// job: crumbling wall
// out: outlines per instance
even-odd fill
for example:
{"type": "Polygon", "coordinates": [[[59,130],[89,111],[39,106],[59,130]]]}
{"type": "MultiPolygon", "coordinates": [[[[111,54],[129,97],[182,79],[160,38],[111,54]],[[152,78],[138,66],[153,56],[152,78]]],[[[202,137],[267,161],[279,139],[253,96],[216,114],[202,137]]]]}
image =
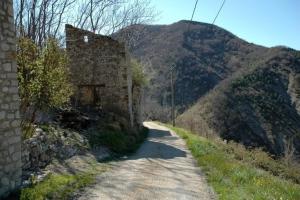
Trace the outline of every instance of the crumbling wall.
{"type": "Polygon", "coordinates": [[[129,108],[128,104],[129,100],[128,93],[128,86],[127,82],[128,70],[127,60],[125,46],[109,37],[95,34],[91,32],[75,28],[70,25],[66,25],[66,41],[67,51],[70,61],[71,80],[76,87],[75,98],[78,103],[82,105],[89,105],[98,106],[104,109],[116,109],[124,113],[129,114],[129,108]]]}
{"type": "Polygon", "coordinates": [[[19,101],[18,90],[17,71],[17,67],[15,59],[16,55],[15,50],[15,34],[13,20],[13,0],[1,0],[0,3],[0,198],[7,195],[11,191],[17,188],[21,183],[21,141],[20,130],[19,101]]]}

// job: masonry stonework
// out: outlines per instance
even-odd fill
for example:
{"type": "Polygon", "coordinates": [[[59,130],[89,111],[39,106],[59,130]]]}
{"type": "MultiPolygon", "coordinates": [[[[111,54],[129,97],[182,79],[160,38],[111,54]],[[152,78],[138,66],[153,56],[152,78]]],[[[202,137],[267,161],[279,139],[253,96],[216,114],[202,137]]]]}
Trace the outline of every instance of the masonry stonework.
{"type": "Polygon", "coordinates": [[[16,48],[15,41],[15,37],[12,0],[1,0],[0,3],[0,198],[7,195],[11,191],[17,188],[21,183],[21,146],[20,125],[19,102],[18,89],[16,57],[15,48],[16,48]]]}
{"type": "Polygon", "coordinates": [[[115,110],[129,117],[133,124],[132,101],[131,87],[132,89],[131,71],[125,49],[125,45],[107,36],[98,35],[88,31],[76,28],[70,25],[66,25],[66,43],[67,51],[70,61],[71,80],[76,87],[75,98],[77,103],[81,105],[89,105],[98,106],[105,110],[115,110]]]}

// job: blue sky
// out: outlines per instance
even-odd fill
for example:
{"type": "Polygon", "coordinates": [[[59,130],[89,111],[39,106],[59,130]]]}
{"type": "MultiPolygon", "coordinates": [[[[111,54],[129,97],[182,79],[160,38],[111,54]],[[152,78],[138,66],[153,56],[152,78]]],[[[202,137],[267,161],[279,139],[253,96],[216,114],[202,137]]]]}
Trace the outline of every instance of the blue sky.
{"type": "MultiPolygon", "coordinates": [[[[298,50],[300,50],[300,0],[227,0],[215,24],[231,32],[241,38],[254,43],[270,47],[280,45],[288,46],[298,50]]],[[[192,11],[196,0],[152,0],[153,4],[161,13],[161,14],[156,23],[159,24],[170,24],[183,19],[191,19],[192,11]]],[[[193,21],[197,21],[211,23],[221,5],[223,0],[199,0],[193,21]]]]}

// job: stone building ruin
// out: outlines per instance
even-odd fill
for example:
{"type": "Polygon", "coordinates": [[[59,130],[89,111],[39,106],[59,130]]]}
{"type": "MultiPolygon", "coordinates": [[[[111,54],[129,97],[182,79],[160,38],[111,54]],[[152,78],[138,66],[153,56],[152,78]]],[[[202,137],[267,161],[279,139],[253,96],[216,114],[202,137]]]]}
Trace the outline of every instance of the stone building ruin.
{"type": "Polygon", "coordinates": [[[123,44],[107,36],[98,35],[88,31],[76,28],[70,25],[66,25],[66,45],[67,51],[70,61],[71,80],[76,89],[74,97],[76,105],[90,106],[97,106],[104,110],[121,113],[127,117],[125,118],[130,119],[132,127],[137,121],[139,109],[137,105],[140,100],[139,93],[138,91],[133,91],[131,69],[128,56],[126,52],[125,44],[123,44]]]}
{"type": "Polygon", "coordinates": [[[15,190],[21,183],[21,145],[19,104],[18,87],[17,74],[16,55],[15,34],[13,12],[13,0],[1,0],[0,3],[0,91],[0,164],[0,198],[7,196],[9,192],[15,190]]]}
{"type": "MultiPolygon", "coordinates": [[[[66,42],[67,50],[70,60],[71,80],[76,88],[75,99],[78,104],[85,105],[99,106],[104,110],[113,111],[117,111],[126,117],[132,126],[137,125],[140,112],[140,89],[132,87],[132,78],[131,69],[126,51],[125,45],[109,37],[105,36],[97,35],[91,32],[75,28],[70,25],[66,25],[66,42]]],[[[16,56],[16,41],[13,12],[13,0],[1,0],[0,3],[0,99],[0,199],[7,196],[12,191],[18,189],[21,184],[22,169],[21,152],[21,137],[19,103],[16,56]]]]}

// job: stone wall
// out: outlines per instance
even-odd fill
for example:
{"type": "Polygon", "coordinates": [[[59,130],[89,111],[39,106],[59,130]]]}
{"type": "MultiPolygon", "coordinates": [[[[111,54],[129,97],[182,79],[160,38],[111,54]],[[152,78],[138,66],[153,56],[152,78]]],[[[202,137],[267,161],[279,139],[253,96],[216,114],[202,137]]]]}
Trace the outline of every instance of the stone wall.
{"type": "Polygon", "coordinates": [[[0,3],[0,91],[0,163],[0,198],[7,195],[11,191],[17,188],[21,183],[21,141],[20,130],[19,101],[18,90],[17,71],[17,67],[15,59],[16,55],[15,50],[15,34],[13,20],[13,13],[12,0],[1,0],[0,3]]]}
{"type": "Polygon", "coordinates": [[[67,51],[70,61],[71,80],[76,87],[75,101],[81,105],[96,105],[104,109],[116,109],[129,116],[129,112],[128,79],[128,62],[124,45],[109,37],[95,34],[91,32],[75,28],[70,25],[66,25],[66,43],[67,51]]]}

